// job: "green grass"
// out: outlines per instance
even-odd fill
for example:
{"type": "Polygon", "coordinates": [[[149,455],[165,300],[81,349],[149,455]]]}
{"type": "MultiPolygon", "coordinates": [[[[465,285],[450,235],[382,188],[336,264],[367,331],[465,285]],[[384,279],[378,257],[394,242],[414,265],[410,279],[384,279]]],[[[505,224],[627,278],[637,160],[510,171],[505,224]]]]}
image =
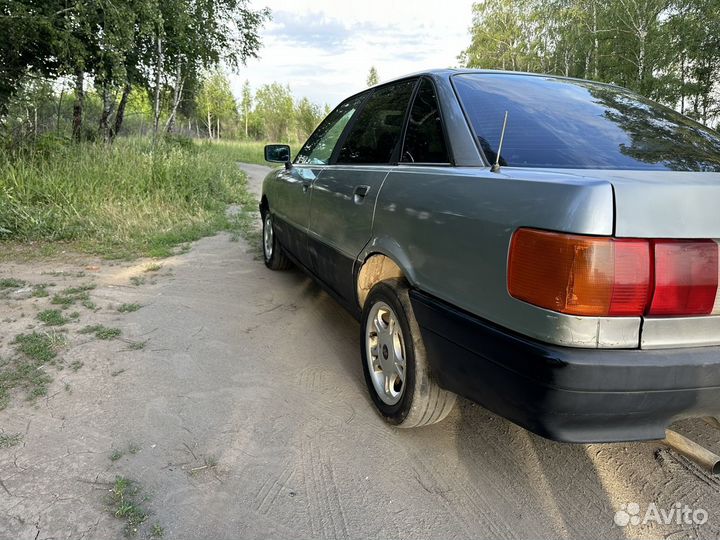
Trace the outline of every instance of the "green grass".
{"type": "Polygon", "coordinates": [[[225,212],[228,204],[235,203],[246,194],[246,182],[236,163],[238,159],[250,159],[262,145],[256,144],[239,152],[233,143],[177,145],[162,144],[153,151],[149,140],[141,138],[120,138],[112,145],[88,143],[76,144],[58,144],[49,151],[16,154],[0,153],[0,242],[9,241],[18,246],[29,241],[67,243],[74,249],[111,258],[130,258],[138,256],[164,257],[173,254],[174,247],[229,227],[225,212]]]}
{"type": "Polygon", "coordinates": [[[12,343],[19,354],[11,359],[5,360],[0,359],[0,410],[8,405],[11,392],[16,389],[24,390],[27,400],[32,400],[38,397],[46,395],[48,386],[52,379],[45,371],[44,366],[54,362],[57,355],[57,349],[63,344],[63,340],[58,335],[33,332],[32,334],[19,334],[12,343]]]}
{"type": "Polygon", "coordinates": [[[38,284],[33,286],[33,291],[32,296],[35,297],[48,297],[49,295],[47,288],[51,286],[53,286],[49,284],[38,284]]]}
{"type": "Polygon", "coordinates": [[[11,288],[19,288],[25,285],[25,282],[23,281],[12,278],[4,278],[0,280],[0,289],[11,288]]]}
{"type": "Polygon", "coordinates": [[[146,278],[141,276],[132,276],[130,279],[131,284],[135,286],[140,286],[146,283],[146,278]]]}
{"type": "Polygon", "coordinates": [[[162,269],[163,265],[158,263],[152,263],[144,268],[143,271],[146,272],[156,272],[162,269]]]}
{"type": "Polygon", "coordinates": [[[56,309],[50,309],[39,312],[37,316],[37,319],[44,323],[47,326],[60,326],[65,324],[76,318],[80,314],[74,313],[69,317],[65,317],[60,310],[56,309]]]}
{"type": "Polygon", "coordinates": [[[31,334],[21,334],[15,337],[13,344],[17,345],[17,350],[39,365],[49,362],[55,358],[59,340],[55,337],[45,333],[34,332],[31,334]]]}
{"type": "Polygon", "coordinates": [[[98,286],[94,283],[88,283],[75,287],[67,288],[62,291],[62,294],[70,296],[76,296],[81,295],[87,291],[94,290],[98,286]]]}
{"type": "Polygon", "coordinates": [[[67,288],[52,297],[51,304],[62,306],[62,309],[66,309],[79,300],[87,309],[94,309],[95,305],[90,299],[88,291],[92,290],[96,288],[96,284],[92,283],[89,283],[75,287],[67,288]],[[89,307],[91,305],[94,307],[89,307]]]}
{"type": "Polygon", "coordinates": [[[109,505],[114,516],[124,521],[125,525],[123,531],[126,536],[134,536],[138,533],[140,526],[147,520],[148,512],[141,506],[141,490],[137,483],[121,476],[117,476],[110,492],[109,505]]]}
{"type": "MultiPolygon", "coordinates": [[[[231,141],[227,140],[215,141],[206,141],[201,144],[201,148],[215,155],[222,156],[222,159],[230,161],[259,164],[269,166],[281,166],[281,164],[268,163],[264,158],[264,146],[268,143],[259,141],[231,141]]],[[[292,143],[291,145],[291,156],[295,156],[300,147],[298,144],[292,143]]],[[[275,141],[279,143],[285,143],[281,141],[275,141]]]]}
{"type": "Polygon", "coordinates": [[[9,448],[18,444],[19,444],[23,437],[22,434],[17,433],[12,435],[8,435],[4,434],[0,434],[0,449],[9,448]]]}
{"type": "Polygon", "coordinates": [[[131,341],[127,340],[128,346],[126,350],[140,350],[144,349],[148,341],[149,340],[141,341],[131,341]]]}
{"type": "Polygon", "coordinates": [[[110,328],[103,325],[98,324],[94,325],[87,326],[80,330],[79,329],[79,333],[84,334],[94,334],[97,339],[104,340],[112,340],[121,335],[121,330],[117,328],[110,328]]]}
{"type": "Polygon", "coordinates": [[[121,313],[128,313],[137,311],[142,307],[140,304],[136,303],[124,303],[118,307],[117,311],[121,313]]]}

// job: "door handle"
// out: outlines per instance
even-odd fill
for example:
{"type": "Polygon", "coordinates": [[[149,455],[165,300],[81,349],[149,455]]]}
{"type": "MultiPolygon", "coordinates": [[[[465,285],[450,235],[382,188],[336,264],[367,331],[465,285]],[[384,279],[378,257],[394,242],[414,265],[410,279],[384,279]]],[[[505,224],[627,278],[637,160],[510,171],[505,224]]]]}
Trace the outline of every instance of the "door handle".
{"type": "Polygon", "coordinates": [[[307,181],[303,181],[302,183],[302,187],[303,193],[306,193],[309,189],[311,185],[311,182],[307,181]]]}
{"type": "Polygon", "coordinates": [[[360,185],[356,186],[353,192],[353,199],[356,204],[360,204],[368,193],[371,187],[367,185],[360,185]]]}

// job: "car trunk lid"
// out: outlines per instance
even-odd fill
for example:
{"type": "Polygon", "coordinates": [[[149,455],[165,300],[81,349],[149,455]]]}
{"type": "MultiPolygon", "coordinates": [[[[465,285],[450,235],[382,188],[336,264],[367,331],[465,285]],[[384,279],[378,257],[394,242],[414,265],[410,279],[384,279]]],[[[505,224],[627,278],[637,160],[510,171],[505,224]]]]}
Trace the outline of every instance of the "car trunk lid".
{"type": "MultiPolygon", "coordinates": [[[[614,171],[609,179],[613,185],[615,201],[615,237],[686,239],[720,239],[720,173],[645,171],[614,171]]],[[[711,315],[688,317],[644,317],[641,333],[641,348],[658,348],[720,345],[720,299],[716,299],[715,306],[711,315]]]]}
{"type": "Polygon", "coordinates": [[[659,171],[613,171],[607,178],[613,185],[615,200],[615,237],[659,238],[715,239],[720,238],[720,173],[673,172],[659,171]]]}

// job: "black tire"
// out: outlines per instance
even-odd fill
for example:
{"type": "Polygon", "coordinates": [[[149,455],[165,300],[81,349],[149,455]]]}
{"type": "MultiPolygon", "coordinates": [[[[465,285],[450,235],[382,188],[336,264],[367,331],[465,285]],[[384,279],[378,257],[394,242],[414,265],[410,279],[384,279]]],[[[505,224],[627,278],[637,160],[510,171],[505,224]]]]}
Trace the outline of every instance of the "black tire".
{"type": "Polygon", "coordinates": [[[410,303],[407,284],[403,281],[393,279],[378,283],[371,290],[363,307],[361,327],[361,352],[363,371],[369,392],[378,411],[388,423],[405,428],[424,426],[441,421],[450,413],[456,401],[456,395],[439,387],[430,375],[426,352],[421,333],[410,303]],[[394,333],[377,330],[380,320],[391,315],[395,317],[402,333],[400,337],[404,359],[404,379],[398,387],[401,369],[396,373],[391,392],[397,392],[400,398],[388,395],[387,373],[391,372],[393,368],[384,369],[378,364],[392,362],[388,358],[397,351],[396,338],[389,338],[394,333]],[[383,343],[388,343],[388,338],[392,344],[390,353],[383,343]],[[384,392],[377,391],[376,384],[385,388],[384,392]],[[400,399],[395,403],[387,403],[393,399],[400,399]],[[380,382],[385,377],[385,386],[380,382]],[[392,313],[386,310],[388,305],[392,313]]]}
{"type": "Polygon", "coordinates": [[[291,267],[291,263],[279,243],[275,234],[272,215],[268,209],[263,215],[262,247],[264,263],[269,269],[278,271],[287,269],[291,267]]]}

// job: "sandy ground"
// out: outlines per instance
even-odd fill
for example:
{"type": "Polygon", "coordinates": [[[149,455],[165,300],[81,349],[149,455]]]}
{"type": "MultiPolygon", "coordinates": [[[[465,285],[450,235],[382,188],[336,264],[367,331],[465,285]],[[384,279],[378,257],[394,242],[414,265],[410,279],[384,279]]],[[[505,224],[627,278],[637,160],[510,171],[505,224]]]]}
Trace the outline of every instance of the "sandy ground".
{"type": "MultiPolygon", "coordinates": [[[[566,445],[545,441],[463,399],[444,423],[412,431],[387,427],[374,412],[364,386],[358,351],[358,324],[301,272],[270,273],[254,256],[252,248],[223,234],[196,242],[188,253],[164,260],[160,271],[144,272],[150,261],[117,264],[77,257],[27,264],[1,264],[0,279],[12,277],[33,283],[54,282],[51,293],[80,284],[97,284],[89,293],[99,310],[76,307],[78,320],[58,328],[64,339],[57,366],[46,368],[53,379],[47,396],[28,403],[20,392],[0,414],[0,433],[20,435],[17,445],[0,449],[0,539],[121,538],[126,521],[115,516],[108,496],[117,475],[135,481],[148,516],[135,535],[144,539],[154,534],[183,539],[292,538],[575,538],[718,537],[720,533],[720,482],[657,443],[598,445],[566,445]],[[613,524],[614,513],[627,503],[637,503],[643,516],[649,503],[667,511],[679,502],[709,514],[705,525],[613,524]],[[104,342],[77,331],[90,323],[121,328],[121,338],[104,342]],[[119,313],[122,303],[139,303],[144,307],[132,313],[119,313]]],[[[11,342],[18,333],[50,331],[35,319],[36,312],[49,307],[50,298],[0,299],[0,359],[14,354],[11,342]]],[[[720,433],[698,421],[681,427],[718,451],[720,433]]],[[[256,191],[267,168],[244,166],[256,191]]]]}

